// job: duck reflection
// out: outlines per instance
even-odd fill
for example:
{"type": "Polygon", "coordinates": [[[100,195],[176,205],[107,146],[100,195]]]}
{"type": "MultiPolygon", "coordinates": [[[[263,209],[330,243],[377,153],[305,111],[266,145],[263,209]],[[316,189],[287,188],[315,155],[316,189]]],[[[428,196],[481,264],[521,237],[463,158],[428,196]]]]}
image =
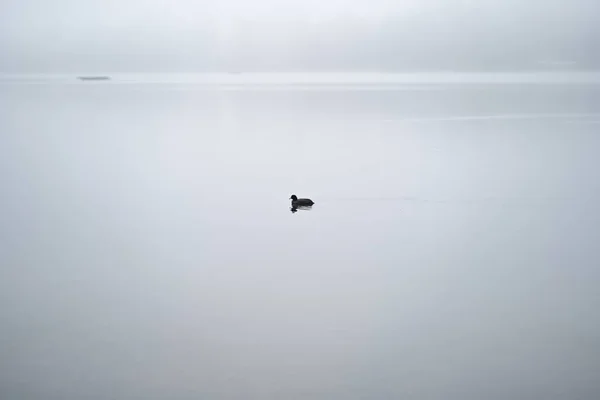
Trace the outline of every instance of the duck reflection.
{"type": "Polygon", "coordinates": [[[304,211],[308,211],[312,209],[312,206],[292,206],[290,209],[291,212],[294,213],[295,213],[300,210],[304,211]]]}

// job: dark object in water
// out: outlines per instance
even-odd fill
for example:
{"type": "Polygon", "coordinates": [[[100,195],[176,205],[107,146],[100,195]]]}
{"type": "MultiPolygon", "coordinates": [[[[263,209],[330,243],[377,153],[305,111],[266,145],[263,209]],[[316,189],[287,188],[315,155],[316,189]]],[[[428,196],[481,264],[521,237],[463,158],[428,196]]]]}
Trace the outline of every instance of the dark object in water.
{"type": "Polygon", "coordinates": [[[81,76],[77,79],[84,81],[103,81],[110,80],[110,77],[106,76],[81,76]]]}
{"type": "Polygon", "coordinates": [[[312,210],[312,206],[292,206],[290,209],[291,212],[294,213],[295,213],[300,210],[308,211],[312,210]]]}
{"type": "Polygon", "coordinates": [[[293,195],[290,197],[291,201],[292,199],[291,204],[293,208],[305,207],[309,207],[315,204],[311,199],[303,198],[298,199],[296,195],[293,195]]]}

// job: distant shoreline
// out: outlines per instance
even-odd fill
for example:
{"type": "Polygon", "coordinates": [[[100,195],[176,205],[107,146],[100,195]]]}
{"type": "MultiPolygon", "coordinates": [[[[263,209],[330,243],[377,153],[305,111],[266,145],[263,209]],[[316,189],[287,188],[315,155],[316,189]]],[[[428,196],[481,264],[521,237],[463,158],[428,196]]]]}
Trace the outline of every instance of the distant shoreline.
{"type": "Polygon", "coordinates": [[[583,84],[600,85],[600,71],[556,72],[539,71],[532,72],[495,73],[487,72],[472,73],[458,72],[371,73],[332,72],[316,73],[153,73],[116,73],[108,75],[44,74],[0,74],[0,84],[21,83],[52,84],[87,83],[144,84],[187,84],[210,87],[244,86],[295,87],[316,87],[321,85],[336,86],[351,85],[365,87],[397,85],[407,85],[500,84],[583,84]]]}
{"type": "Polygon", "coordinates": [[[110,77],[106,76],[79,76],[78,79],[84,81],[101,81],[110,80],[110,77]]]}

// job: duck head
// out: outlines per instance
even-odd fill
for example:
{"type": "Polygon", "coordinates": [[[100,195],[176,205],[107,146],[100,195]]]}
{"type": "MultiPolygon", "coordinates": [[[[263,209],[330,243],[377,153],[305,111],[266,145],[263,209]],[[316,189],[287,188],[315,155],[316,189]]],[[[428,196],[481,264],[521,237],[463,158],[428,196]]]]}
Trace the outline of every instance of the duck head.
{"type": "Polygon", "coordinates": [[[296,195],[291,195],[290,200],[295,201],[299,200],[298,199],[296,195]]]}

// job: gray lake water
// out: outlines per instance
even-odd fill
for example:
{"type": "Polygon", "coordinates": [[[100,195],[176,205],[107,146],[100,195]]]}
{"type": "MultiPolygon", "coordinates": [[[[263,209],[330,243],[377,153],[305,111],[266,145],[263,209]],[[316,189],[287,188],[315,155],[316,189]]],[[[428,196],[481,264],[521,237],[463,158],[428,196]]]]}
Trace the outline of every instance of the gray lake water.
{"type": "Polygon", "coordinates": [[[161,399],[597,399],[600,395],[600,85],[579,83],[500,84],[496,83],[252,85],[208,86],[192,82],[80,83],[11,81],[0,84],[0,396],[6,400],[161,399]],[[316,203],[311,211],[290,212],[290,194],[312,198],[316,203]]]}

